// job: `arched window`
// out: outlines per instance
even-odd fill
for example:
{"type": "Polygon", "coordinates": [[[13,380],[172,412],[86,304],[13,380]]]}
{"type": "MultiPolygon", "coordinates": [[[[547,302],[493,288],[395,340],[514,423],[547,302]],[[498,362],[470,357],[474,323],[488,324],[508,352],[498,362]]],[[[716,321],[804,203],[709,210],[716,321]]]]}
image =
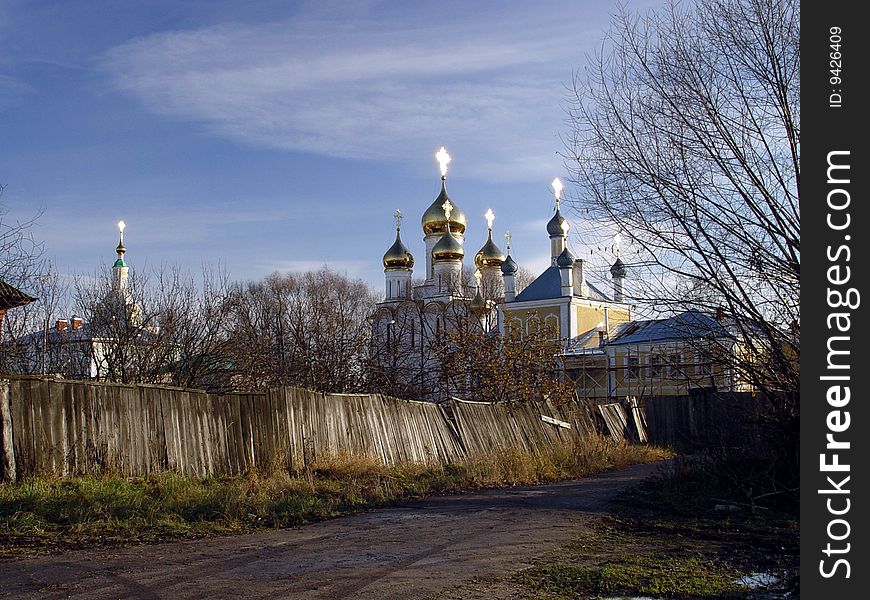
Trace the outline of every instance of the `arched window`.
{"type": "Polygon", "coordinates": [[[547,331],[547,335],[549,339],[555,340],[560,338],[559,318],[555,315],[550,314],[545,319],[545,326],[547,331]]]}
{"type": "Polygon", "coordinates": [[[529,335],[532,336],[536,335],[540,332],[541,328],[541,321],[539,317],[535,315],[528,318],[527,325],[527,330],[529,335]]]}
{"type": "Polygon", "coordinates": [[[511,338],[518,339],[523,338],[523,322],[519,317],[515,317],[510,320],[508,330],[508,334],[511,338]]]}

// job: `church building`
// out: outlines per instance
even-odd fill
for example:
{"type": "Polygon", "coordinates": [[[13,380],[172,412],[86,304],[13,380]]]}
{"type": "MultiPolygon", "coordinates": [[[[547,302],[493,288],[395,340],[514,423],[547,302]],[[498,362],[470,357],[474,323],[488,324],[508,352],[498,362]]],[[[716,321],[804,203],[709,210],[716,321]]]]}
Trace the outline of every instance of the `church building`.
{"type": "Polygon", "coordinates": [[[422,278],[414,279],[415,259],[402,240],[402,213],[396,210],[396,238],[383,257],[385,293],[373,316],[373,351],[375,367],[382,376],[382,385],[395,385],[395,394],[434,400],[461,392],[439,368],[437,353],[449,331],[460,335],[468,327],[493,335],[548,335],[568,348],[589,337],[592,331],[607,331],[631,320],[631,306],[623,300],[622,286],[627,271],[619,258],[610,270],[615,285],[610,297],[587,281],[585,260],[575,258],[568,246],[569,223],[560,210],[561,182],[554,180],[555,211],[546,228],[551,251],[551,264],[524,289],[518,291],[516,277],[519,267],[510,254],[510,233],[506,232],[506,252],[493,241],[493,210],[486,212],[487,240],[474,256],[474,271],[465,267],[465,233],[469,224],[466,215],[447,192],[447,166],[451,159],[443,147],[435,156],[441,168],[441,191],[422,214],[421,225],[425,250],[422,278]]]}
{"type": "Polygon", "coordinates": [[[29,333],[11,343],[20,348],[18,364],[10,366],[15,372],[48,374],[73,379],[108,380],[123,380],[118,374],[129,368],[130,348],[118,349],[125,341],[130,347],[148,344],[154,329],[142,326],[142,308],[134,301],[129,285],[129,266],[125,258],[124,230],[126,226],[122,220],[118,224],[119,240],[115,251],[117,255],[111,270],[111,277],[104,290],[94,291],[103,295],[95,305],[85,308],[90,313],[85,316],[74,315],[68,319],[59,319],[50,327],[47,323],[43,329],[29,333]]]}

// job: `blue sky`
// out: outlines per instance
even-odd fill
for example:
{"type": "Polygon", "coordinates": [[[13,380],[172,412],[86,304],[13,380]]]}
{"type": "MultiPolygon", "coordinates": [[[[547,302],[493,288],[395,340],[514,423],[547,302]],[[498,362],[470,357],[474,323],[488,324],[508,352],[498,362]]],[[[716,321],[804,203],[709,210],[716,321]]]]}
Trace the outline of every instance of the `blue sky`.
{"type": "MultiPolygon", "coordinates": [[[[117,220],[125,219],[129,263],[139,269],[179,262],[197,271],[202,263],[224,261],[233,279],[257,278],[274,271],[315,269],[324,264],[382,287],[381,257],[394,236],[392,213],[398,207],[404,212],[403,238],[420,265],[424,263],[419,217],[439,191],[439,171],[433,155],[444,144],[453,157],[448,176],[448,192],[469,218],[466,265],[486,238],[485,210],[494,209],[496,236],[511,229],[515,259],[537,272],[546,266],[549,247],[544,225],[552,210],[549,181],[566,175],[560,155],[565,126],[566,86],[600,44],[615,4],[594,1],[430,2],[313,2],[97,1],[53,2],[0,0],[0,182],[7,186],[2,199],[14,219],[44,209],[35,232],[62,273],[89,272],[113,260],[117,220]]],[[[599,242],[576,217],[570,243],[578,255],[599,242]]],[[[657,2],[626,2],[627,8],[644,10],[657,2]]]]}

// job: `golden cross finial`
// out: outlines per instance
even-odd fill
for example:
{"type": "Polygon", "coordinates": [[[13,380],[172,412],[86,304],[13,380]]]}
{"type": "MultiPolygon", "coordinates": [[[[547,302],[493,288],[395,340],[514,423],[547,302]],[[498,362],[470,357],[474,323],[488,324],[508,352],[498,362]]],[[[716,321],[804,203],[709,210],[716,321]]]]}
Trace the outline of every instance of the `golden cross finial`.
{"type": "Polygon", "coordinates": [[[474,275],[478,287],[480,286],[482,278],[482,274],[480,270],[476,268],[474,275]]]}
{"type": "Polygon", "coordinates": [[[495,218],[495,216],[492,210],[488,209],[484,216],[488,224],[488,229],[491,230],[493,225],[493,222],[495,218]]]}
{"type": "Polygon", "coordinates": [[[439,164],[439,166],[442,177],[445,177],[447,172],[447,167],[451,160],[451,156],[447,152],[443,145],[435,155],[436,160],[439,164]]]}
{"type": "Polygon", "coordinates": [[[394,214],[395,223],[396,225],[396,229],[399,230],[401,226],[401,222],[403,218],[401,211],[397,209],[394,214]]]}
{"type": "Polygon", "coordinates": [[[616,233],[614,236],[615,253],[617,258],[620,258],[621,250],[621,243],[622,237],[620,233],[616,233]]]}
{"type": "Polygon", "coordinates": [[[444,211],[445,216],[449,223],[451,211],[455,210],[453,206],[447,198],[441,206],[444,211]]]}
{"type": "Polygon", "coordinates": [[[563,189],[563,185],[559,178],[557,177],[552,181],[551,185],[554,193],[556,205],[556,210],[559,210],[560,206],[561,193],[563,189]]]}
{"type": "Polygon", "coordinates": [[[567,237],[570,226],[567,220],[563,220],[561,224],[561,228],[563,232],[563,235],[567,237]]]}
{"type": "Polygon", "coordinates": [[[504,237],[506,244],[507,251],[508,255],[510,253],[510,249],[512,236],[511,232],[508,230],[504,232],[504,237]]]}

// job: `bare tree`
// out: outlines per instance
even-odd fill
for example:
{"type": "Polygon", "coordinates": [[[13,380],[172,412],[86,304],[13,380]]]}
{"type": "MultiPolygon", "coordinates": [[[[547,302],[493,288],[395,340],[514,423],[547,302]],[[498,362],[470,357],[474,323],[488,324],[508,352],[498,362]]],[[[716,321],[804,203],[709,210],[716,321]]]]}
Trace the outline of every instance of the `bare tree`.
{"type": "MultiPolygon", "coordinates": [[[[33,228],[41,215],[41,210],[23,220],[11,219],[8,207],[0,202],[0,280],[37,297],[38,301],[15,309],[0,318],[0,372],[35,372],[44,361],[37,359],[37,355],[44,354],[44,344],[40,349],[36,347],[35,336],[28,336],[33,330],[46,330],[52,311],[58,308],[64,297],[64,284],[51,263],[44,256],[43,244],[34,237],[33,228]]],[[[0,184],[0,197],[6,186],[0,184]]]]}
{"type": "Polygon", "coordinates": [[[620,13],[586,78],[576,77],[570,112],[571,132],[568,161],[581,195],[574,205],[614,224],[625,240],[622,255],[632,277],[625,283],[631,299],[655,311],[677,312],[698,306],[718,315],[739,342],[740,351],[720,353],[758,389],[785,400],[776,404],[786,421],[796,419],[799,384],[800,274],[800,217],[798,197],[800,145],[799,12],[797,0],[699,0],[691,4],[673,1],[644,17],[620,13]]]}
{"type": "Polygon", "coordinates": [[[251,389],[283,385],[296,385],[328,392],[356,391],[363,385],[369,345],[370,327],[369,319],[376,302],[375,294],[362,282],[324,269],[320,271],[300,274],[272,274],[264,280],[237,285],[230,295],[229,308],[230,356],[235,368],[237,385],[251,389]]]}
{"type": "Polygon", "coordinates": [[[156,273],[156,288],[154,292],[154,309],[159,327],[151,332],[152,355],[148,363],[151,379],[167,381],[181,387],[205,389],[209,391],[226,391],[231,388],[234,366],[229,355],[230,344],[227,319],[229,312],[229,283],[226,271],[218,267],[203,266],[199,285],[192,274],[177,266],[167,266],[156,273]]]}
{"type": "MultiPolygon", "coordinates": [[[[17,287],[28,287],[31,278],[41,273],[44,264],[42,260],[43,254],[43,244],[35,239],[33,232],[33,227],[41,215],[41,211],[22,221],[10,219],[8,207],[0,203],[0,278],[17,287]]],[[[6,186],[0,184],[0,197],[6,186]]]]}
{"type": "Polygon", "coordinates": [[[371,317],[372,333],[366,369],[368,389],[399,398],[423,400],[434,394],[433,380],[436,376],[426,368],[434,361],[433,341],[436,333],[423,301],[418,298],[409,298],[395,305],[382,306],[371,317]]]}
{"type": "Polygon", "coordinates": [[[494,332],[485,332],[476,319],[464,319],[465,326],[454,326],[445,337],[444,343],[439,346],[437,354],[441,368],[452,389],[458,390],[461,395],[477,401],[504,403],[520,403],[548,401],[561,405],[573,398],[574,386],[571,382],[559,381],[557,355],[562,350],[561,343],[545,328],[522,335],[497,336],[494,332]]]}
{"type": "Polygon", "coordinates": [[[515,275],[515,290],[517,294],[521,293],[525,288],[535,280],[537,276],[525,266],[519,266],[519,267],[515,275]]]}
{"type": "MultiPolygon", "coordinates": [[[[0,370],[15,373],[45,373],[57,370],[56,366],[63,363],[62,357],[57,355],[58,348],[48,343],[49,336],[54,334],[54,319],[60,315],[65,319],[71,316],[66,307],[68,287],[66,279],[59,275],[50,260],[38,259],[41,272],[28,275],[26,281],[28,292],[39,300],[8,312],[2,322],[2,331],[0,349],[0,370]]],[[[59,371],[65,374],[63,368],[59,371]]]]}
{"type": "Polygon", "coordinates": [[[85,323],[80,342],[70,347],[84,367],[81,373],[81,377],[124,383],[165,383],[159,364],[162,351],[158,346],[159,318],[155,302],[150,292],[148,275],[137,271],[131,272],[124,285],[120,287],[116,275],[106,268],[92,276],[79,275],[75,278],[73,295],[77,312],[81,315],[85,323]]]}

